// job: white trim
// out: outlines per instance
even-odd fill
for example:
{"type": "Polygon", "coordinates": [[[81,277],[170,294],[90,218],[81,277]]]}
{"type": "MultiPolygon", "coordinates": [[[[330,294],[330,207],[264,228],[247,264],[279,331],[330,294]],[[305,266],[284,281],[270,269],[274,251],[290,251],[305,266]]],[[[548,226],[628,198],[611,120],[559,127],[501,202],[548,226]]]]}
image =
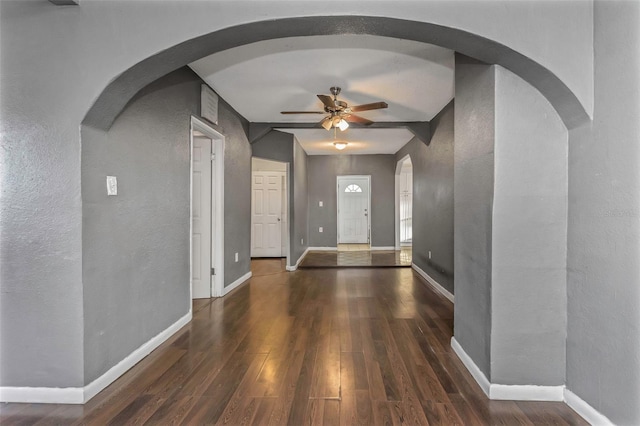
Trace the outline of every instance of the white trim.
{"type": "Polygon", "coordinates": [[[406,154],[406,155],[396,162],[396,166],[394,176],[394,183],[395,187],[394,202],[395,213],[394,217],[395,241],[395,249],[399,251],[401,247],[400,238],[400,210],[399,206],[400,202],[400,177],[402,165],[407,159],[411,160],[410,154],[406,154]]]}
{"type": "Polygon", "coordinates": [[[474,362],[467,354],[454,337],[451,337],[451,347],[473,377],[476,381],[485,394],[490,398],[490,389],[491,385],[490,383],[484,374],[477,366],[474,362]]]}
{"type": "Polygon", "coordinates": [[[39,403],[62,404],[83,404],[83,388],[78,387],[60,388],[32,387],[0,387],[0,402],[28,403],[39,403]]]}
{"type": "Polygon", "coordinates": [[[248,280],[252,277],[252,272],[247,272],[247,273],[240,277],[230,284],[223,289],[223,296],[226,295],[233,290],[248,280]]]}
{"type": "Polygon", "coordinates": [[[564,385],[554,386],[526,385],[514,385],[492,384],[490,386],[490,399],[495,400],[508,400],[531,401],[564,401],[564,396],[563,398],[564,385]]]}
{"type": "Polygon", "coordinates": [[[164,330],[132,352],[132,353],[95,380],[84,387],[84,402],[86,402],[105,388],[163,343],[185,325],[191,321],[192,317],[191,307],[186,314],[164,330]]]}
{"type": "Polygon", "coordinates": [[[389,251],[394,251],[396,250],[394,246],[370,246],[370,251],[384,251],[382,250],[389,251]]]}
{"type": "Polygon", "coordinates": [[[297,270],[300,264],[309,251],[310,250],[308,247],[298,259],[295,265],[291,266],[287,265],[286,268],[287,271],[292,272],[297,270]]]}
{"type": "Polygon", "coordinates": [[[337,251],[337,247],[308,247],[307,251],[337,251]]]}
{"type": "Polygon", "coordinates": [[[613,425],[614,423],[574,393],[568,389],[564,388],[564,400],[569,407],[570,407],[586,420],[586,421],[595,426],[606,426],[613,425]]]}
{"type": "MultiPolygon", "coordinates": [[[[566,401],[567,390],[564,385],[554,386],[520,385],[491,384],[484,374],[460,345],[454,337],[451,338],[451,347],[481,388],[490,400],[509,400],[532,401],[566,401]]],[[[568,405],[575,409],[571,404],[567,401],[568,405]]],[[[575,410],[582,415],[577,409],[575,410]]]]}
{"type": "Polygon", "coordinates": [[[168,339],[192,319],[192,313],[191,309],[185,315],[145,343],[88,385],[81,387],[59,388],[33,387],[0,387],[0,401],[5,402],[38,403],[73,404],[84,404],[112,383],[168,339]]]}
{"type": "Polygon", "coordinates": [[[440,293],[453,303],[454,303],[455,298],[453,294],[447,290],[431,277],[424,271],[414,263],[412,263],[411,266],[418,274],[421,277],[437,291],[440,293]]]}
{"type": "MultiPolygon", "coordinates": [[[[287,221],[286,225],[280,218],[278,220],[281,228],[280,233],[281,239],[283,229],[286,233],[286,236],[278,248],[278,253],[274,255],[273,251],[269,252],[270,249],[261,249],[256,253],[254,250],[253,243],[255,239],[254,230],[254,208],[253,204],[254,200],[254,195],[255,176],[276,175],[277,175],[281,184],[283,176],[286,183],[288,176],[287,171],[279,171],[257,170],[252,169],[251,172],[251,234],[250,239],[251,243],[250,248],[250,257],[282,257],[282,244],[287,242],[290,239],[289,234],[289,228],[290,216],[287,193],[288,189],[288,184],[285,184],[286,188],[282,190],[280,204],[282,207],[283,198],[287,204],[285,208],[286,209],[287,221]]],[[[288,260],[289,256],[288,245],[287,246],[287,252],[285,256],[288,260]]],[[[284,213],[281,208],[280,216],[284,213]]],[[[268,161],[276,162],[275,160],[269,160],[268,161]]],[[[260,157],[251,157],[255,159],[260,157]]],[[[288,163],[284,163],[288,167],[288,163]]]]}
{"type": "Polygon", "coordinates": [[[194,297],[191,293],[192,281],[192,264],[192,226],[191,222],[192,212],[192,199],[193,185],[192,181],[193,169],[193,131],[197,130],[203,133],[212,140],[212,152],[215,156],[215,173],[212,165],[212,178],[215,182],[215,190],[212,185],[212,193],[215,191],[215,199],[211,198],[215,208],[211,213],[216,222],[212,224],[212,231],[216,237],[214,242],[212,240],[214,256],[212,260],[213,266],[216,271],[216,277],[221,277],[212,283],[211,294],[212,297],[218,297],[223,295],[224,282],[224,157],[225,137],[200,118],[192,115],[190,121],[190,160],[191,166],[190,171],[191,175],[190,180],[190,228],[189,232],[190,244],[190,255],[189,259],[190,265],[190,300],[194,297]]]}

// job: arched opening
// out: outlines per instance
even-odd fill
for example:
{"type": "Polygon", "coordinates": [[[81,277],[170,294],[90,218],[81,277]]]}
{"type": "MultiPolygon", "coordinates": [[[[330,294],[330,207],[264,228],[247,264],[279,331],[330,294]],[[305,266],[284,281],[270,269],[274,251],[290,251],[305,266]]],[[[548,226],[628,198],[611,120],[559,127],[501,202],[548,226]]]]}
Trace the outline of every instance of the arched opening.
{"type": "Polygon", "coordinates": [[[506,46],[486,38],[461,30],[434,24],[384,17],[358,16],[313,16],[270,20],[239,25],[191,39],[162,51],[125,70],[105,87],[85,116],[83,124],[102,129],[108,129],[122,109],[138,91],[160,77],[203,57],[231,48],[263,40],[300,36],[352,34],[368,34],[424,42],[447,48],[489,64],[498,64],[518,75],[542,93],[554,107],[569,129],[588,120],[588,116],[580,102],[566,84],[550,71],[532,59],[506,46]]]}
{"type": "Polygon", "coordinates": [[[404,158],[397,162],[395,175],[396,177],[396,214],[395,218],[396,238],[396,249],[404,250],[411,249],[412,243],[413,193],[413,169],[410,155],[404,156],[404,158]]]}
{"type": "MultiPolygon", "coordinates": [[[[575,96],[566,85],[543,66],[503,45],[463,31],[432,24],[387,18],[350,16],[327,19],[320,17],[293,18],[271,21],[259,22],[237,26],[192,39],[170,48],[142,61],[124,72],[105,88],[85,117],[83,123],[85,127],[107,131],[133,96],[146,85],[174,70],[215,52],[261,40],[297,36],[353,33],[368,34],[412,40],[440,45],[490,64],[497,64],[519,76],[542,93],[558,113],[568,128],[587,119],[587,115],[575,96]]],[[[401,246],[401,239],[408,240],[407,226],[402,233],[398,221],[397,246],[401,246]]],[[[412,215],[404,217],[412,221],[412,215]]],[[[238,262],[237,251],[234,262],[238,262]]],[[[231,249],[230,258],[235,253],[231,249]]],[[[401,170],[396,173],[401,176],[401,170]]]]}

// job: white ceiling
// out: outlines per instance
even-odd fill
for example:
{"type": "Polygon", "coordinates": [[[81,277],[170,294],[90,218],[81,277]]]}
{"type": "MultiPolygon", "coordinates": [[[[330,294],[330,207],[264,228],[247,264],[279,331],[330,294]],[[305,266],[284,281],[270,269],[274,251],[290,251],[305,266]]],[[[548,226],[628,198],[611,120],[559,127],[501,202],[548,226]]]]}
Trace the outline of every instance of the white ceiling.
{"type": "MultiPolygon", "coordinates": [[[[323,106],[315,94],[330,94],[329,87],[337,85],[343,89],[338,98],[352,105],[383,101],[390,105],[387,109],[362,112],[358,114],[373,121],[430,121],[454,96],[454,57],[452,51],[437,46],[405,40],[363,35],[297,37],[263,41],[231,49],[211,55],[190,64],[191,68],[243,116],[252,122],[318,122],[324,115],[281,115],[280,110],[322,111],[323,106]]],[[[394,153],[414,136],[406,129],[359,129],[351,128],[343,132],[338,131],[338,137],[351,142],[343,154],[394,153]]],[[[333,132],[321,129],[285,129],[295,135],[309,155],[337,154],[332,145],[333,132]]]]}

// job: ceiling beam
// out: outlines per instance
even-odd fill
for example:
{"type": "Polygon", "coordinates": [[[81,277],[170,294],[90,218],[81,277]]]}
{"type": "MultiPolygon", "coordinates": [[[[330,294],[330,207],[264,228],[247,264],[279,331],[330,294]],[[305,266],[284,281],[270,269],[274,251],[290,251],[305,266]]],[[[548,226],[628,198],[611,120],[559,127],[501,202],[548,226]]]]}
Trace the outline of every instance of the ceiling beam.
{"type": "MultiPolygon", "coordinates": [[[[399,128],[405,128],[411,132],[424,143],[428,145],[431,138],[430,126],[429,122],[375,122],[369,125],[357,123],[350,123],[350,128],[367,128],[376,129],[399,128]]],[[[307,129],[322,128],[319,122],[305,123],[295,122],[265,123],[261,122],[255,123],[251,122],[249,126],[249,139],[250,143],[254,143],[273,129],[307,129]]]]}
{"type": "Polygon", "coordinates": [[[49,0],[52,4],[61,6],[68,5],[79,5],[79,1],[81,0],[49,0]]]}

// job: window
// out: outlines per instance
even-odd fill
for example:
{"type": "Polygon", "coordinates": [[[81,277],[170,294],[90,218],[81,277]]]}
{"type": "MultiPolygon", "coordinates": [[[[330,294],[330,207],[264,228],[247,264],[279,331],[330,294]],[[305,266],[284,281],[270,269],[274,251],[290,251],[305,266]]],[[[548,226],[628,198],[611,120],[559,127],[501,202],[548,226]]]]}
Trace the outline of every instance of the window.
{"type": "Polygon", "coordinates": [[[356,184],[351,184],[346,187],[344,192],[348,193],[351,192],[362,192],[362,190],[360,186],[356,184]]]}

